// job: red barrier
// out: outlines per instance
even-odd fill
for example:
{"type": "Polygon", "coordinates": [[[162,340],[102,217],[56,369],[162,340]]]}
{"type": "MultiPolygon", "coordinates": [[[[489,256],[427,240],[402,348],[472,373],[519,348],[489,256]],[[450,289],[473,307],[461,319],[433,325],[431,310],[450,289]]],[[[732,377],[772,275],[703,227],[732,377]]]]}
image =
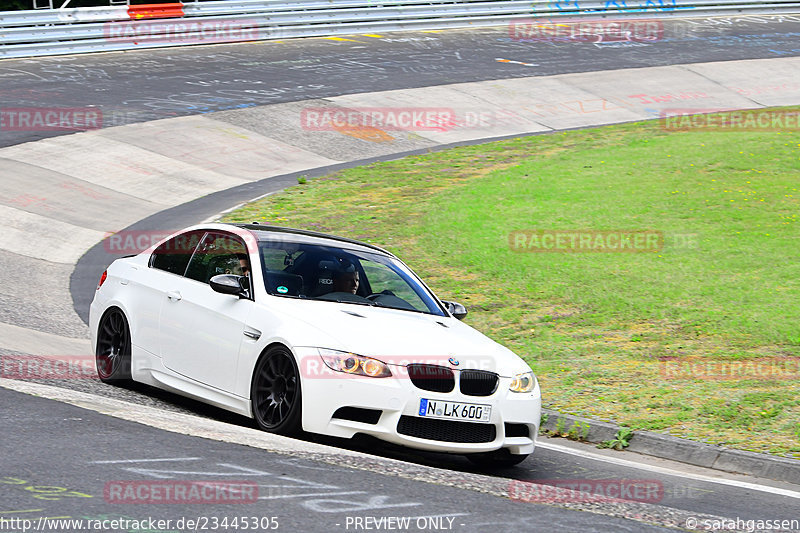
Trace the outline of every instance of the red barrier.
{"type": "Polygon", "coordinates": [[[166,3],[162,4],[152,4],[130,5],[128,9],[128,14],[131,20],[146,19],[173,18],[180,18],[184,16],[183,7],[183,3],[166,3]]]}

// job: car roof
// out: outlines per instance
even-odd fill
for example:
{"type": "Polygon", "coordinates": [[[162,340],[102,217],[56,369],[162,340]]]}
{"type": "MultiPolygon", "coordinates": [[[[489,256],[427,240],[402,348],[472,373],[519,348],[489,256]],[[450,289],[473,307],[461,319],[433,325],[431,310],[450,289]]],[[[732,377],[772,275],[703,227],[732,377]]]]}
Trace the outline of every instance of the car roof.
{"type": "Polygon", "coordinates": [[[264,240],[265,234],[274,233],[290,234],[305,237],[335,241],[340,243],[344,243],[378,252],[392,257],[396,257],[392,253],[380,247],[371,244],[356,240],[329,234],[307,230],[255,223],[224,223],[222,224],[235,226],[249,231],[255,234],[257,240],[264,240]]]}

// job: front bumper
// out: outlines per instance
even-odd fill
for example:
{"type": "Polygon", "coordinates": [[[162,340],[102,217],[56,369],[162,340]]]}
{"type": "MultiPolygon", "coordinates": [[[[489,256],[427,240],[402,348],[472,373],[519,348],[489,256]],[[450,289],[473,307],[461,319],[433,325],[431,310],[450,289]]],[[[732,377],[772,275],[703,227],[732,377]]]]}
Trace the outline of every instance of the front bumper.
{"type": "MultiPolygon", "coordinates": [[[[476,396],[461,394],[458,386],[450,393],[437,393],[417,388],[407,376],[393,370],[393,377],[375,378],[350,375],[330,370],[322,364],[315,372],[302,374],[303,428],[308,431],[337,437],[350,438],[357,434],[371,435],[382,440],[422,450],[456,453],[480,453],[506,448],[513,454],[529,454],[533,452],[540,422],[541,396],[538,386],[530,393],[513,393],[508,390],[511,379],[501,377],[496,391],[491,396],[476,396]],[[419,416],[420,401],[424,398],[428,400],[487,405],[493,408],[488,422],[469,422],[434,419],[419,416]],[[350,416],[354,413],[367,416],[350,416]]],[[[314,349],[295,354],[301,359],[317,355],[314,349]]]]}

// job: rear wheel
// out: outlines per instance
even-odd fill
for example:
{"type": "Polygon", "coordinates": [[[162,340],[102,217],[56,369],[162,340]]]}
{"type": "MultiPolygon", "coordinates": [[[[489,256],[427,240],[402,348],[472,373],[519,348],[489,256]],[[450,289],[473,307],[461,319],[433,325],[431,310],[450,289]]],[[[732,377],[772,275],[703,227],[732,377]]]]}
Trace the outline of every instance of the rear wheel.
{"type": "Polygon", "coordinates": [[[509,468],[517,465],[523,462],[530,454],[523,454],[521,455],[511,454],[507,449],[503,448],[492,452],[475,454],[471,454],[466,456],[472,463],[482,467],[491,468],[509,468]]]}
{"type": "Polygon", "coordinates": [[[301,428],[301,390],[299,373],[294,357],[288,348],[281,346],[277,346],[268,350],[260,359],[256,367],[251,387],[252,414],[260,428],[268,432],[286,435],[297,434],[301,428]]]}
{"type": "Polygon", "coordinates": [[[115,307],[105,313],[100,322],[97,333],[96,364],[99,378],[106,383],[120,383],[129,381],[131,377],[131,344],[130,331],[127,320],[123,312],[115,307]]]}

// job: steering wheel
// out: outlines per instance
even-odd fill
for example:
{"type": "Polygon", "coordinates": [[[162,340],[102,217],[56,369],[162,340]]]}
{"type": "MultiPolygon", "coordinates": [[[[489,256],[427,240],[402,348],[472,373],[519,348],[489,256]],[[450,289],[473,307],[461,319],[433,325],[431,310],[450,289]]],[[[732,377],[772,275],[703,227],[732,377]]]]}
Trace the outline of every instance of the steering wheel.
{"type": "Polygon", "coordinates": [[[367,299],[374,301],[378,299],[380,297],[385,295],[394,296],[396,295],[390,290],[385,290],[379,293],[374,293],[367,296],[367,299]]]}

